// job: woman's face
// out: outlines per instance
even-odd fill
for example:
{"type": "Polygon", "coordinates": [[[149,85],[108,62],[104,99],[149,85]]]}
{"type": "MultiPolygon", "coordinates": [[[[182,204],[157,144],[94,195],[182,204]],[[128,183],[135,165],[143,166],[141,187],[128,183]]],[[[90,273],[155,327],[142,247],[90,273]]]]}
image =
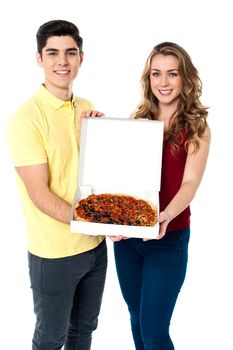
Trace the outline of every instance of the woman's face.
{"type": "Polygon", "coordinates": [[[182,82],[181,77],[179,71],[179,61],[175,56],[171,55],[166,55],[158,54],[153,57],[151,62],[150,77],[150,85],[153,93],[158,100],[160,105],[173,105],[171,104],[177,105],[182,88],[182,82]]]}

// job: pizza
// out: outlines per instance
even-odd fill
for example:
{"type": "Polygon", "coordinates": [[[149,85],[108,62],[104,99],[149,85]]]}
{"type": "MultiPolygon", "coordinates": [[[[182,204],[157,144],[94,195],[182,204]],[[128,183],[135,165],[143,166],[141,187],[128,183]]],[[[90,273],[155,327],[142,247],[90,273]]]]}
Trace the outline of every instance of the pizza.
{"type": "Polygon", "coordinates": [[[98,223],[137,226],[154,226],[157,221],[157,213],[156,209],[152,204],[145,200],[136,198],[132,196],[120,194],[92,194],[86,198],[82,199],[75,205],[74,212],[74,220],[98,223]]]}

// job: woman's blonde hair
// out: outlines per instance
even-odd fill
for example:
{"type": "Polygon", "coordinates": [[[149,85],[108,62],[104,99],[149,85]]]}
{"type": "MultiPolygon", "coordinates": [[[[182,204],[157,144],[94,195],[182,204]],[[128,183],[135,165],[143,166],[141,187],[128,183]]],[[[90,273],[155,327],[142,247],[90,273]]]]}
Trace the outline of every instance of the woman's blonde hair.
{"type": "Polygon", "coordinates": [[[197,137],[202,138],[207,124],[206,119],[208,115],[207,108],[201,104],[200,99],[202,91],[202,84],[197,71],[193,64],[189,55],[182,47],[174,43],[168,42],[164,42],[154,47],[147,60],[142,74],[141,81],[142,95],[143,93],[142,101],[137,108],[137,110],[132,114],[135,119],[142,118],[152,119],[156,120],[158,115],[158,101],[152,92],[150,82],[151,62],[153,57],[158,54],[175,56],[178,60],[179,64],[179,72],[182,82],[182,90],[179,99],[177,110],[174,115],[174,118],[169,129],[165,134],[165,140],[169,140],[173,151],[178,148],[181,141],[180,137],[184,131],[187,136],[186,146],[191,143],[194,145],[194,150],[198,150],[199,144],[197,137]]]}

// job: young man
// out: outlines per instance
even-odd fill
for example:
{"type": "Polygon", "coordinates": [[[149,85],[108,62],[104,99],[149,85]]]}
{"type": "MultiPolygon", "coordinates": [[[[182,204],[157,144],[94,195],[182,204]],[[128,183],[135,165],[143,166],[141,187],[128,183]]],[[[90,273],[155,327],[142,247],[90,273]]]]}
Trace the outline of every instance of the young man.
{"type": "Polygon", "coordinates": [[[17,176],[20,193],[27,226],[29,259],[29,270],[36,317],[36,324],[32,344],[32,350],[56,350],[61,349],[63,345],[65,350],[90,350],[92,332],[97,326],[97,320],[100,308],[105,280],[107,261],[106,244],[103,236],[92,237],[80,234],[71,234],[69,226],[71,211],[71,204],[77,188],[77,176],[80,123],[81,117],[97,117],[103,114],[97,112],[89,101],[74,97],[72,90],[72,84],[77,75],[83,60],[82,39],[79,35],[79,30],[74,24],[63,20],[55,20],[42,24],[37,33],[37,59],[39,66],[44,69],[45,81],[39,88],[36,94],[20,107],[16,113],[10,118],[8,132],[10,149],[17,176]]]}

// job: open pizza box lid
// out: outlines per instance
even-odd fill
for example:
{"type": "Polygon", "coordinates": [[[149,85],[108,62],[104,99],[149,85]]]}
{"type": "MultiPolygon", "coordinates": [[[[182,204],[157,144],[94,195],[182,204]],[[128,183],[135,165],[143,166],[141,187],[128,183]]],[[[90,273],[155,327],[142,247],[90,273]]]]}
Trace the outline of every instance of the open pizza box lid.
{"type": "Polygon", "coordinates": [[[134,226],[87,222],[74,220],[73,215],[74,206],[81,199],[93,194],[111,193],[112,194],[124,194],[134,196],[151,202],[156,208],[159,214],[159,196],[161,172],[162,151],[163,137],[163,122],[140,119],[132,119],[103,117],[101,118],[83,118],[81,127],[80,150],[78,174],[78,188],[73,202],[71,216],[71,232],[93,235],[122,235],[127,237],[150,238],[156,238],[159,227],[158,222],[153,226],[134,226]]]}

